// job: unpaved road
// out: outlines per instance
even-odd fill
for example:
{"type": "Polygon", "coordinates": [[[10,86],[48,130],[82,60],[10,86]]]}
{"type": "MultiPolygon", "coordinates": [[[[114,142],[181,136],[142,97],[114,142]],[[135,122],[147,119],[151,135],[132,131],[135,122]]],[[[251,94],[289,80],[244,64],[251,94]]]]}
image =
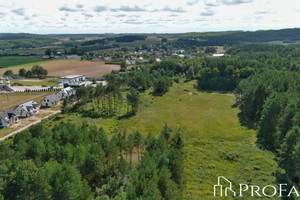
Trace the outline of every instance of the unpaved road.
{"type": "Polygon", "coordinates": [[[26,118],[22,119],[22,117],[17,124],[12,125],[12,127],[15,126],[19,126],[21,124],[26,124],[25,126],[5,136],[1,138],[0,137],[0,142],[22,131],[28,128],[33,125],[38,123],[42,121],[42,120],[47,118],[50,117],[50,116],[60,112],[60,110],[56,111],[44,110],[40,110],[40,114],[49,114],[46,116],[41,118],[37,116],[33,116],[26,118]]]}

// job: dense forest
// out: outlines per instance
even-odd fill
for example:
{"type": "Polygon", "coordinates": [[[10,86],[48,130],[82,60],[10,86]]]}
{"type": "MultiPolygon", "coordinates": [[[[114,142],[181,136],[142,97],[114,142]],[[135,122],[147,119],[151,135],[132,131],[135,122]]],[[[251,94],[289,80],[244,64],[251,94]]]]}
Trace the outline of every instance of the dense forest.
{"type": "Polygon", "coordinates": [[[172,128],[165,126],[158,137],[148,136],[144,139],[138,129],[130,134],[122,133],[112,135],[99,128],[85,124],[71,124],[67,122],[62,122],[52,128],[45,122],[34,126],[16,135],[11,144],[0,143],[0,175],[0,189],[5,199],[122,199],[181,199],[181,191],[183,187],[183,154],[182,150],[184,129],[172,128]]]}
{"type": "Polygon", "coordinates": [[[256,123],[258,129],[257,142],[261,147],[269,150],[275,153],[280,167],[281,167],[285,170],[285,174],[278,174],[280,180],[290,183],[295,183],[299,188],[299,178],[300,170],[299,166],[300,156],[300,87],[300,73],[290,72],[292,71],[271,70],[267,70],[260,73],[258,73],[240,82],[236,90],[237,100],[243,112],[245,118],[256,123]]]}
{"type": "Polygon", "coordinates": [[[192,46],[214,46],[233,45],[243,43],[257,43],[264,42],[281,41],[287,43],[295,42],[300,40],[300,35],[299,37],[300,29],[293,29],[272,30],[249,32],[239,31],[224,32],[210,33],[195,33],[183,34],[181,37],[179,34],[179,39],[174,45],[191,47],[192,46]]]}

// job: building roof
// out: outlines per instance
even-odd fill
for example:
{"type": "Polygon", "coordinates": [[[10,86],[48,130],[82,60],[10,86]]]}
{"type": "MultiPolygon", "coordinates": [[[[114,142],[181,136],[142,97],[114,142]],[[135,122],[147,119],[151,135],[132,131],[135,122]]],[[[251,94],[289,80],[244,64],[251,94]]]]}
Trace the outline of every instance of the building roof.
{"type": "Polygon", "coordinates": [[[45,97],[44,99],[48,99],[50,102],[59,101],[60,99],[57,95],[53,94],[50,95],[45,97]]]}
{"type": "Polygon", "coordinates": [[[218,54],[216,53],[211,55],[214,57],[221,57],[225,55],[223,54],[218,54]]]}
{"type": "Polygon", "coordinates": [[[9,113],[8,114],[8,115],[10,119],[13,115],[18,116],[18,114],[15,110],[11,109],[5,112],[9,113]]]}
{"type": "Polygon", "coordinates": [[[59,78],[63,79],[61,78],[66,79],[71,79],[81,77],[86,75],[70,75],[61,77],[59,78]]]}
{"type": "Polygon", "coordinates": [[[9,121],[9,117],[7,112],[5,111],[1,113],[0,114],[0,118],[1,118],[6,121],[9,121]]]}
{"type": "Polygon", "coordinates": [[[65,93],[69,95],[73,93],[73,92],[76,90],[71,87],[67,87],[65,88],[64,88],[56,93],[56,94],[60,92],[61,92],[65,93]]]}
{"type": "Polygon", "coordinates": [[[16,108],[20,106],[21,107],[25,109],[27,111],[28,111],[33,108],[35,109],[39,107],[39,103],[38,105],[34,100],[30,101],[29,101],[18,106],[16,106],[16,108]]]}

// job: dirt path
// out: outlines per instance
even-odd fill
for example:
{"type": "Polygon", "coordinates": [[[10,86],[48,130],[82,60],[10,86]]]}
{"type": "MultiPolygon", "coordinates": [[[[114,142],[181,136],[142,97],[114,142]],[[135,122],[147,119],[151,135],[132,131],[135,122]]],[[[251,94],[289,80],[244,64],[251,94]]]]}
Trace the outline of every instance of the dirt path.
{"type": "MultiPolygon", "coordinates": [[[[48,115],[42,118],[40,118],[33,122],[27,125],[26,126],[19,129],[1,138],[0,137],[0,142],[20,132],[30,127],[31,126],[40,122],[44,119],[45,119],[51,116],[52,115],[56,114],[60,112],[60,110],[56,111],[51,112],[49,115],[48,115]]],[[[31,119],[31,117],[27,118],[25,119],[31,119]]],[[[20,121],[23,120],[22,118],[20,121]]]]}

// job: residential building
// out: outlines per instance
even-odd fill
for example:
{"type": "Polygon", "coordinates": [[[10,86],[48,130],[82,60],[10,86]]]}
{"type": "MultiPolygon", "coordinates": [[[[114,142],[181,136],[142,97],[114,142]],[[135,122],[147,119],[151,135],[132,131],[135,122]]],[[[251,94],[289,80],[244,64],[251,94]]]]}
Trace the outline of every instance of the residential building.
{"type": "Polygon", "coordinates": [[[56,94],[52,94],[46,97],[42,100],[42,106],[45,107],[51,107],[59,104],[60,100],[60,99],[56,94]]]}
{"type": "Polygon", "coordinates": [[[70,75],[68,76],[60,77],[59,80],[59,84],[61,84],[65,87],[72,87],[76,88],[80,87],[85,86],[85,75],[70,75]]]}
{"type": "Polygon", "coordinates": [[[27,117],[32,116],[39,113],[40,106],[36,102],[32,100],[32,101],[27,102],[23,104],[16,106],[14,110],[16,114],[20,117],[24,117],[23,118],[27,117]]]}
{"type": "Polygon", "coordinates": [[[66,87],[68,88],[64,88],[56,93],[56,96],[60,99],[65,99],[73,95],[75,95],[76,91],[76,90],[70,87],[66,87]]]}

